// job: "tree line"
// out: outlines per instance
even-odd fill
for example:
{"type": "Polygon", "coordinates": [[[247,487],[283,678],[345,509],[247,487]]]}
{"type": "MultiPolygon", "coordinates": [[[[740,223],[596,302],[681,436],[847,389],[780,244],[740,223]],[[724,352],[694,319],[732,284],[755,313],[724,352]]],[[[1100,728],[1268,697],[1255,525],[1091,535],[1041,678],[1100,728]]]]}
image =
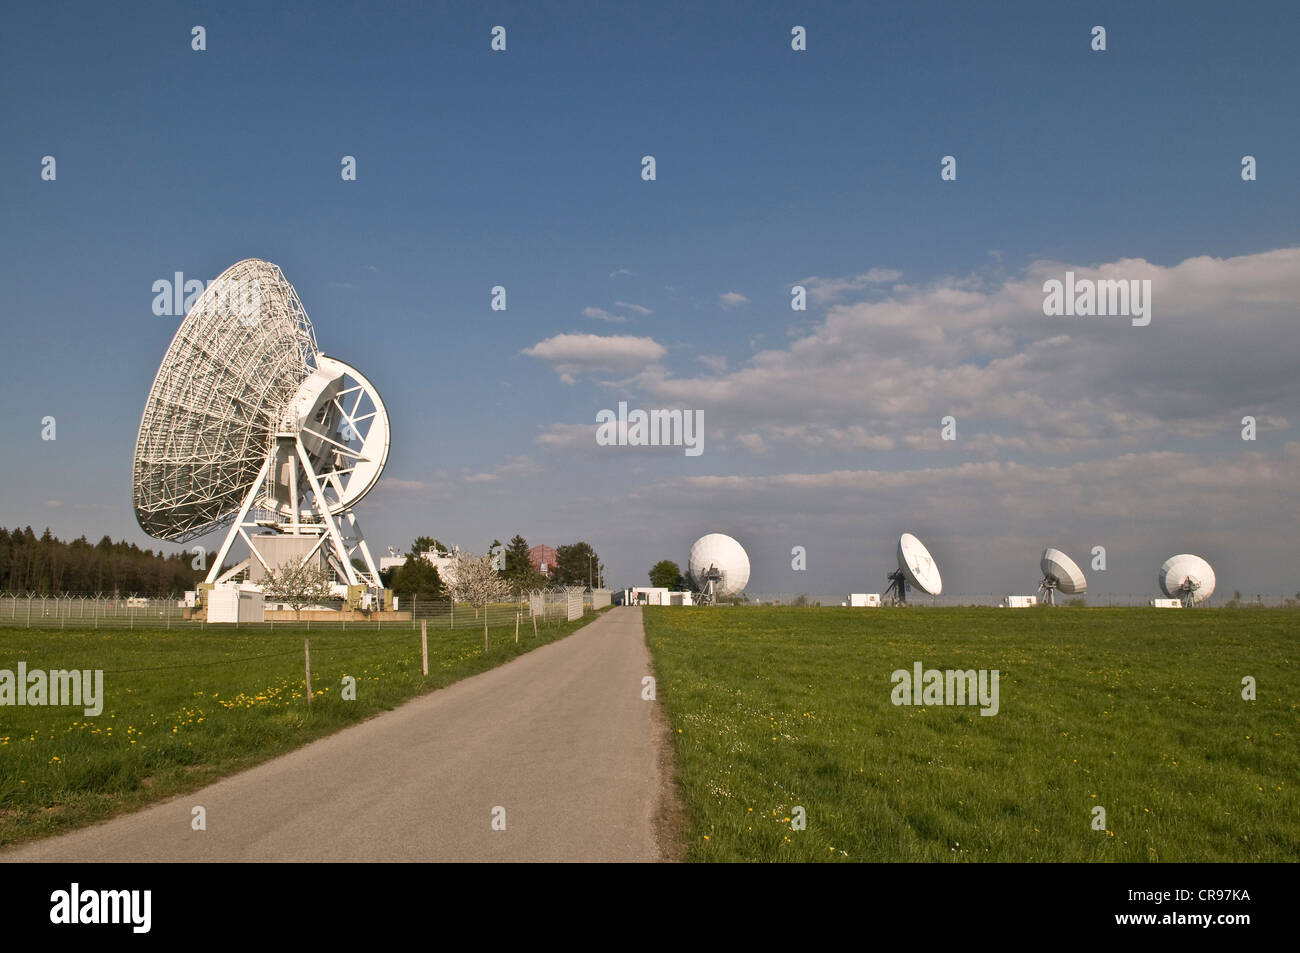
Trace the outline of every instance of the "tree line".
{"type": "MultiPolygon", "coordinates": [[[[0,590],[55,595],[65,593],[172,597],[193,589],[206,577],[206,570],[193,568],[191,555],[185,551],[169,554],[105,537],[93,544],[84,535],[69,542],[54,537],[48,528],[38,537],[30,525],[24,529],[0,529],[0,590]]],[[[530,564],[526,539],[517,533],[504,548],[505,560],[501,576],[515,594],[558,585],[587,585],[589,577],[598,588],[603,581],[603,566],[593,548],[584,541],[558,547],[556,564],[549,579],[530,564]]],[[[447,588],[433,565],[418,556],[427,551],[449,552],[447,548],[432,537],[420,536],[413,543],[405,565],[381,574],[382,582],[400,596],[436,600],[448,599],[447,588]]],[[[495,540],[488,553],[496,556],[504,547],[495,540]]]]}
{"type": "MultiPolygon", "coordinates": [[[[514,595],[555,586],[587,586],[589,581],[598,589],[603,581],[604,567],[594,549],[587,542],[582,541],[557,547],[556,562],[549,577],[532,566],[528,553],[530,547],[523,535],[515,534],[505,546],[495,539],[488,552],[492,557],[504,552],[504,568],[498,573],[514,595]]],[[[428,551],[449,554],[450,549],[431,536],[420,536],[413,541],[405,564],[381,574],[382,583],[402,599],[443,600],[448,598],[448,591],[435,566],[421,556],[428,551]]]]}
{"type": "Polygon", "coordinates": [[[0,590],[55,595],[67,592],[124,596],[171,597],[193,588],[207,573],[192,568],[192,557],[184,552],[170,554],[143,549],[132,543],[114,541],[107,535],[93,545],[84,535],[69,542],[54,537],[48,528],[38,537],[31,526],[24,529],[0,529],[0,590]]]}

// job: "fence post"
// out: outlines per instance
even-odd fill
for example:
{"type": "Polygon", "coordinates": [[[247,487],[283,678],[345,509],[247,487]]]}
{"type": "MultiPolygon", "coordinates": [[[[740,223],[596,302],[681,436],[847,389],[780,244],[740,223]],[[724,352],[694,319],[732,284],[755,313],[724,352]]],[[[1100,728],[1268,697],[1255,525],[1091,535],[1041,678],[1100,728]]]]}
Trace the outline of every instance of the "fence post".
{"type": "Polygon", "coordinates": [[[422,619],[421,624],[422,660],[423,675],[427,677],[428,673],[427,629],[427,623],[422,619]]]}
{"type": "Polygon", "coordinates": [[[516,613],[515,636],[515,643],[518,644],[519,638],[519,630],[520,614],[518,609],[516,613]]]}
{"type": "Polygon", "coordinates": [[[304,643],[306,678],[306,688],[307,702],[310,707],[312,700],[311,675],[309,640],[305,638],[304,643]]]}

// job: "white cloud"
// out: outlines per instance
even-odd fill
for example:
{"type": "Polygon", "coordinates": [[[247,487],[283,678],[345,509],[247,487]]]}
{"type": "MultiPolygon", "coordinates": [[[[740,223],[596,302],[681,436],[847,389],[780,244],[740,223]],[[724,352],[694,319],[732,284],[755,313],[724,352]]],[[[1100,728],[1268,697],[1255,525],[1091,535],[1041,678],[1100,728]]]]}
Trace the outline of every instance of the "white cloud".
{"type": "Polygon", "coordinates": [[[737,292],[729,291],[718,296],[719,303],[725,308],[734,308],[751,302],[747,297],[737,292]]]}
{"type": "Polygon", "coordinates": [[[520,352],[550,364],[559,374],[572,376],[596,370],[633,371],[641,370],[663,358],[667,353],[666,349],[651,338],[623,335],[569,334],[565,333],[548,338],[520,352]]]}
{"type": "Polygon", "coordinates": [[[556,423],[548,426],[534,439],[534,443],[554,452],[563,453],[581,449],[585,450],[595,445],[596,424],[587,424],[556,423]]]}
{"type": "Polygon", "coordinates": [[[859,291],[871,285],[892,283],[898,281],[902,276],[902,272],[893,269],[873,268],[859,275],[836,278],[824,278],[813,276],[801,279],[793,284],[802,284],[815,304],[824,304],[834,301],[851,291],[859,291]]]}
{"type": "Polygon", "coordinates": [[[387,476],[383,478],[382,484],[384,488],[389,490],[412,491],[418,491],[424,489],[429,485],[422,481],[400,479],[387,476]]]}
{"type": "Polygon", "coordinates": [[[496,465],[485,471],[477,472],[463,471],[462,480],[468,483],[478,483],[497,482],[513,476],[530,476],[539,472],[540,468],[532,458],[525,456],[515,456],[505,463],[496,465]]]}
{"type": "Polygon", "coordinates": [[[652,310],[646,307],[636,304],[616,300],[615,305],[618,307],[629,310],[644,316],[648,316],[652,314],[652,310]]]}
{"type": "Polygon", "coordinates": [[[788,346],[761,350],[732,372],[678,377],[657,363],[642,370],[633,381],[656,398],[674,404],[706,408],[712,425],[761,434],[768,443],[785,441],[806,446],[823,430],[822,445],[861,439],[851,428],[860,427],[884,450],[886,437],[902,446],[941,449],[934,437],[942,415],[958,417],[959,448],[992,452],[1000,448],[1043,452],[1124,451],[1162,441],[1237,437],[1243,414],[1285,420],[1300,400],[1294,329],[1296,303],[1300,301],[1300,248],[1227,259],[1197,257],[1166,268],[1135,258],[1092,267],[1037,261],[1020,276],[990,285],[963,278],[942,279],[925,286],[891,289],[883,299],[831,306],[822,321],[788,346]],[[1042,282],[1069,269],[1081,278],[1151,279],[1153,303],[1151,326],[1134,328],[1127,318],[1045,317],[1042,282]]]}
{"type": "Polygon", "coordinates": [[[583,317],[614,323],[622,323],[628,320],[625,316],[617,315],[598,307],[586,307],[582,312],[583,317]]]}

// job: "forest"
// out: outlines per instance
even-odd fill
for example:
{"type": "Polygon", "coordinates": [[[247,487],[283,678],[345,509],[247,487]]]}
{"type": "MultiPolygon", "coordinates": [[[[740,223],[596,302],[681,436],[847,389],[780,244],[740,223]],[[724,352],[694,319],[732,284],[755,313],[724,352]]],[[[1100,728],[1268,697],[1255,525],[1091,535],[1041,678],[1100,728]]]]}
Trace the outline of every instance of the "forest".
{"type": "Polygon", "coordinates": [[[68,542],[53,537],[48,528],[38,537],[30,526],[23,529],[0,529],[0,591],[49,595],[68,593],[160,597],[177,596],[196,585],[207,573],[192,567],[193,556],[183,551],[170,555],[141,548],[132,543],[115,542],[106,536],[96,543],[89,542],[84,536],[68,542]]]}

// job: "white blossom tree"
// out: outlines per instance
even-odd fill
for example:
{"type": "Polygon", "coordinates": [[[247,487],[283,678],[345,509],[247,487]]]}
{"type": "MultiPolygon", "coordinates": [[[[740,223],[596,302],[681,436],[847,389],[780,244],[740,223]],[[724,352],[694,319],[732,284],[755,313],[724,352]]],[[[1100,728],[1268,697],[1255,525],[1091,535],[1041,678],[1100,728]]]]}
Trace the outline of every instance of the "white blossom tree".
{"type": "Polygon", "coordinates": [[[329,602],[335,598],[332,592],[330,574],[318,561],[310,559],[305,562],[292,559],[269,571],[263,586],[264,595],[269,601],[285,603],[294,609],[296,619],[300,619],[301,609],[306,606],[329,602]]]}
{"type": "Polygon", "coordinates": [[[506,600],[510,594],[509,582],[494,568],[494,557],[490,554],[478,555],[462,550],[457,553],[453,565],[454,572],[449,574],[452,578],[448,583],[453,599],[483,609],[485,652],[488,646],[488,630],[487,603],[506,600]]]}

